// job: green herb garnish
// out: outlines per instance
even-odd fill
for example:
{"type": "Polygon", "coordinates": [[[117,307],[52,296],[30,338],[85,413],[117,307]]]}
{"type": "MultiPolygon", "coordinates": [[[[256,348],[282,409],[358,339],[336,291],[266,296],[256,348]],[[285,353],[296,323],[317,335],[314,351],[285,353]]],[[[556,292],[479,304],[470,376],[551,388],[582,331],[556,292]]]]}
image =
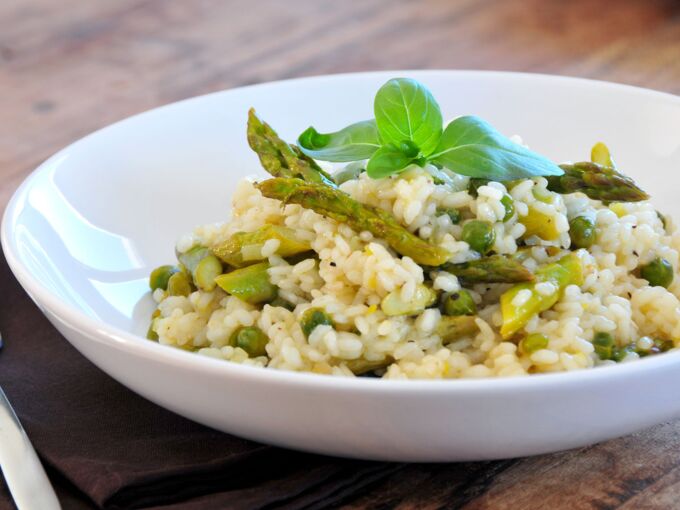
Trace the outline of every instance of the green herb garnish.
{"type": "Polygon", "coordinates": [[[423,84],[411,79],[392,79],[383,85],[376,94],[374,101],[374,113],[379,133],[383,142],[397,146],[405,142],[410,142],[421,151],[423,155],[431,154],[437,146],[442,133],[442,115],[438,104],[430,92],[423,84]]]}
{"type": "Polygon", "coordinates": [[[428,159],[460,174],[478,178],[483,178],[495,181],[503,181],[528,178],[539,176],[562,175],[563,171],[557,165],[546,158],[512,141],[494,129],[490,124],[478,117],[472,116],[464,116],[453,120],[446,128],[434,153],[428,156],[428,159]]]}
{"type": "Polygon", "coordinates": [[[366,171],[369,177],[380,178],[399,173],[412,164],[423,166],[428,163],[471,177],[499,181],[504,181],[543,176],[558,176],[563,174],[563,170],[546,158],[512,141],[501,134],[485,121],[475,116],[464,116],[451,121],[444,130],[440,107],[429,90],[416,80],[405,78],[391,79],[378,90],[374,102],[374,119],[353,124],[335,133],[321,134],[311,126],[299,136],[298,143],[303,153],[316,159],[335,162],[368,160],[366,171]]]}
{"type": "Polygon", "coordinates": [[[351,162],[370,158],[381,145],[375,120],[368,120],[353,124],[335,133],[322,134],[317,132],[315,128],[311,127],[306,130],[300,135],[298,143],[306,155],[321,160],[339,162],[351,162]]]}

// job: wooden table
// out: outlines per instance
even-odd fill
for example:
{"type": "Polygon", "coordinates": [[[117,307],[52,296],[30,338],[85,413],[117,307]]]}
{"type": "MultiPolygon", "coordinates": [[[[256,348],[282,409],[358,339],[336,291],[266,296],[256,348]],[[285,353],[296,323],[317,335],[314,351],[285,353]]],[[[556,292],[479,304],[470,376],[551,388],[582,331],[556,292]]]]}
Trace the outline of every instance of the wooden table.
{"type": "MultiPolygon", "coordinates": [[[[640,85],[680,94],[680,2],[669,0],[569,1],[528,0],[320,1],[231,0],[119,0],[107,2],[87,0],[3,0],[0,6],[0,196],[2,207],[26,174],[53,152],[91,131],[132,114],[190,96],[251,83],[315,74],[384,69],[461,68],[513,70],[582,76],[640,85]]],[[[532,458],[496,462],[437,465],[406,465],[388,480],[368,488],[361,497],[346,502],[347,508],[532,508],[680,508],[680,421],[658,426],[635,435],[578,450],[532,458]]]]}

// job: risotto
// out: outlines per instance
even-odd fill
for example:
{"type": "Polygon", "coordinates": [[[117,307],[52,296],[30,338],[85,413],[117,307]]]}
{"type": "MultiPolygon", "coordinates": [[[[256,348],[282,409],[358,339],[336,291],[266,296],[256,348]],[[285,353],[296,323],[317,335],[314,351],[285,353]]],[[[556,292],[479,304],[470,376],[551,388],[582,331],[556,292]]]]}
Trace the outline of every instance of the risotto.
{"type": "Polygon", "coordinates": [[[390,378],[481,378],[576,370],[630,361],[671,349],[680,342],[680,280],[676,277],[680,239],[671,222],[653,208],[646,194],[617,170],[604,144],[595,145],[590,161],[556,166],[522,146],[518,138],[507,139],[477,117],[457,118],[444,129],[427,119],[433,106],[425,114],[409,116],[406,129],[387,111],[392,124],[385,124],[379,93],[392,93],[396,82],[409,114],[419,101],[433,101],[430,92],[413,80],[390,80],[376,96],[376,118],[330,134],[319,134],[312,127],[301,135],[296,146],[284,142],[251,111],[248,125],[248,140],[273,178],[242,181],[235,187],[230,220],[202,226],[179,238],[176,247],[178,263],[157,268],[149,280],[156,303],[148,338],[198,354],[249,365],[343,376],[369,375],[390,378]],[[420,126],[413,117],[435,126],[435,142],[418,134],[420,126]],[[473,155],[462,153],[477,144],[473,155]]]}

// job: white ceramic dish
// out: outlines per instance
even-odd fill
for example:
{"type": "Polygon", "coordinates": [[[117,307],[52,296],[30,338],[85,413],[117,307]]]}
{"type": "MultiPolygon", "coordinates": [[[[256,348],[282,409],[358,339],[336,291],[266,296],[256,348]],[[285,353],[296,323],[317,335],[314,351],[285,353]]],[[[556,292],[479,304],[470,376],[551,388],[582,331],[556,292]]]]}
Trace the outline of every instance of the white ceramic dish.
{"type": "Polygon", "coordinates": [[[535,149],[557,160],[585,158],[592,142],[604,139],[612,148],[621,167],[651,193],[659,209],[680,219],[677,191],[680,184],[680,97],[602,82],[536,75],[488,72],[402,71],[330,76],[278,82],[226,91],[177,103],[127,119],[76,142],[44,163],[23,183],[7,207],[2,226],[2,245],[10,266],[25,289],[67,339],[97,366],[146,398],[194,420],[243,437],[287,447],[342,456],[405,461],[445,461],[502,458],[567,449],[626,434],[680,414],[680,353],[674,352],[623,365],[576,372],[515,379],[408,381],[338,378],[254,368],[202,357],[144,340],[152,303],[145,286],[150,269],[173,259],[174,239],[199,224],[225,219],[233,186],[244,174],[264,175],[245,141],[246,110],[251,104],[289,140],[312,123],[322,131],[335,129],[371,115],[373,94],[386,79],[403,74],[421,80],[432,89],[447,117],[469,113],[483,116],[507,134],[518,133],[535,149]]]}

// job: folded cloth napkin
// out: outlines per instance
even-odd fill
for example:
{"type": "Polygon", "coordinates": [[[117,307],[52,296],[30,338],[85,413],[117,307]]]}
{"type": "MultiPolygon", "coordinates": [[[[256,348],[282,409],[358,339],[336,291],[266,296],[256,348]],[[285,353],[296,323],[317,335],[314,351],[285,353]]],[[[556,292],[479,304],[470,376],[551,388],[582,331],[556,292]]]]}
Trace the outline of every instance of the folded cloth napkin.
{"type": "Polygon", "coordinates": [[[319,508],[337,504],[400,468],[398,464],[363,462],[329,458],[274,448],[224,434],[192,422],[159,407],[126,389],[82,357],[51,325],[17,283],[2,256],[0,260],[0,287],[3,297],[0,313],[0,328],[5,344],[0,353],[0,382],[48,470],[74,487],[97,506],[105,508],[247,508],[319,508]]]}

